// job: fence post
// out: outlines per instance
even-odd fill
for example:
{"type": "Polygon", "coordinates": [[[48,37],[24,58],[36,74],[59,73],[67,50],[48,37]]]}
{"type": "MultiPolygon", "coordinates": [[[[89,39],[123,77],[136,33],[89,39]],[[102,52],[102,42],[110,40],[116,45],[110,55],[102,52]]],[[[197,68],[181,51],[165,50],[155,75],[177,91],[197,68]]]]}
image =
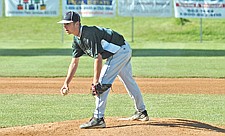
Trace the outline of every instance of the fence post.
{"type": "MultiPolygon", "coordinates": [[[[64,43],[64,25],[62,23],[62,27],[61,38],[61,42],[64,43]]],[[[63,19],[63,16],[62,17],[63,19]]]]}
{"type": "Polygon", "coordinates": [[[202,43],[202,18],[200,18],[200,43],[202,43]]]}
{"type": "Polygon", "coordinates": [[[132,42],[134,42],[134,17],[132,15],[132,42]]]}

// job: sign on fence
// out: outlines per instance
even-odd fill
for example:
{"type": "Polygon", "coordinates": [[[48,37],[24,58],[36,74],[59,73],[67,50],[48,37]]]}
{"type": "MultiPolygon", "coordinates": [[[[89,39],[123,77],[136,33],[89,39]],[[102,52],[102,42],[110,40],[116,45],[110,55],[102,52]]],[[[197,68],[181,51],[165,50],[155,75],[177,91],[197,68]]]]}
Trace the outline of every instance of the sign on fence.
{"type": "Polygon", "coordinates": [[[225,0],[174,0],[175,17],[180,18],[225,18],[225,0]]]}
{"type": "Polygon", "coordinates": [[[5,0],[5,12],[6,16],[58,16],[59,14],[59,0],[5,0]]]}
{"type": "Polygon", "coordinates": [[[118,14],[122,16],[146,16],[163,17],[169,17],[173,16],[173,12],[172,7],[173,5],[172,0],[118,0],[118,14]]]}
{"type": "Polygon", "coordinates": [[[101,16],[107,16],[105,17],[115,16],[116,14],[116,0],[63,0],[63,14],[64,14],[69,11],[73,11],[77,12],[83,17],[101,16]]]}

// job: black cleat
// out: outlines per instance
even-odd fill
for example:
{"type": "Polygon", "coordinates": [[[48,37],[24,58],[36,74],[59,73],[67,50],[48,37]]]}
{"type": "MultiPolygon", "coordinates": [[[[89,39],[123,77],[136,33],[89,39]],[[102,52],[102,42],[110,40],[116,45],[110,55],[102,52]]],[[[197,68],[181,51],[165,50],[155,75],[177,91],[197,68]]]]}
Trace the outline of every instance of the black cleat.
{"type": "Polygon", "coordinates": [[[130,119],[131,120],[135,120],[144,121],[148,121],[149,119],[149,117],[146,110],[145,110],[141,112],[137,111],[135,113],[130,119]]]}
{"type": "Polygon", "coordinates": [[[80,126],[81,129],[96,128],[105,128],[106,126],[105,122],[103,118],[98,118],[92,117],[89,122],[85,123],[81,125],[80,126]]]}

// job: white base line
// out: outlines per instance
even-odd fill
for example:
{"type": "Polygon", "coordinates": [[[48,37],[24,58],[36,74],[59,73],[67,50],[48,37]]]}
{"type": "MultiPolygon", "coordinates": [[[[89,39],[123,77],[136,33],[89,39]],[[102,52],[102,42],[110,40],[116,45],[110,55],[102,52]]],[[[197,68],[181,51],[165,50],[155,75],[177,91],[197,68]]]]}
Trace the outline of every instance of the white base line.
{"type": "Polygon", "coordinates": [[[120,118],[116,120],[119,120],[124,121],[133,120],[129,117],[127,118],[120,118]]]}

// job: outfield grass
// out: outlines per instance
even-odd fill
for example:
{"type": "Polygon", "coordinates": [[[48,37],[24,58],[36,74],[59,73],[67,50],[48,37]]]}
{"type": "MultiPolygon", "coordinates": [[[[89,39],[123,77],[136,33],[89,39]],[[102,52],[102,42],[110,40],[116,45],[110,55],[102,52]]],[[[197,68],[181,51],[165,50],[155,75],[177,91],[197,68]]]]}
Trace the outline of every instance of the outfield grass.
{"type": "MultiPolygon", "coordinates": [[[[182,26],[177,23],[178,19],[172,18],[164,18],[142,17],[135,17],[134,22],[134,41],[138,43],[153,42],[151,41],[160,42],[200,42],[200,28],[199,19],[190,19],[189,18],[190,22],[182,26]]],[[[16,41],[43,42],[61,42],[62,26],[56,23],[57,21],[61,20],[61,16],[57,17],[4,17],[0,18],[0,41],[12,42],[16,41]]],[[[97,17],[87,18],[82,18],[82,25],[97,25],[106,27],[111,28],[123,34],[128,41],[131,41],[132,31],[132,19],[129,17],[121,17],[117,16],[112,18],[97,17]]],[[[202,23],[203,33],[203,42],[209,41],[218,42],[225,42],[225,35],[224,28],[225,20],[221,19],[203,19],[203,25],[202,23]]],[[[64,34],[64,38],[66,42],[70,41],[72,37],[69,37],[64,34]]]]}
{"type": "MultiPolygon", "coordinates": [[[[117,16],[113,18],[103,18],[99,17],[87,18],[82,18],[82,23],[89,25],[97,25],[111,28],[123,34],[133,49],[133,56],[132,63],[134,71],[134,76],[141,77],[204,77],[225,78],[225,45],[223,44],[225,40],[225,32],[223,28],[225,21],[221,19],[203,19],[203,43],[199,42],[199,19],[188,19],[191,21],[182,26],[178,24],[178,19],[170,18],[135,17],[134,38],[134,42],[131,42],[131,17],[121,17],[117,16]]],[[[61,16],[57,17],[1,17],[0,22],[0,77],[59,77],[65,76],[70,60],[72,36],[70,36],[63,34],[64,43],[62,43],[62,26],[56,23],[61,19],[61,16]]],[[[92,76],[93,72],[92,59],[87,57],[83,57],[80,64],[77,76],[92,76]]]]}
{"type": "MultiPolygon", "coordinates": [[[[133,48],[133,56],[132,60],[133,70],[133,75],[137,77],[200,77],[221,78],[225,78],[225,45],[222,43],[201,43],[203,44],[191,43],[187,44],[183,43],[151,43],[148,48],[148,45],[137,46],[133,48]]],[[[4,47],[0,51],[0,63],[1,61],[0,70],[0,76],[3,77],[63,77],[67,74],[67,69],[71,59],[71,51],[69,43],[62,46],[54,45],[52,48],[50,43],[40,44],[40,46],[36,43],[29,49],[30,43],[26,43],[25,45],[21,45],[21,43],[17,43],[18,47],[14,45],[10,46],[10,43],[0,45],[4,47]]],[[[85,56],[81,58],[80,64],[76,76],[89,77],[93,75],[93,59],[89,57],[85,56]]]]}
{"type": "MultiPolygon", "coordinates": [[[[19,126],[43,123],[78,119],[85,118],[89,118],[92,116],[94,105],[94,98],[90,95],[69,95],[65,97],[58,95],[18,95],[0,95],[1,102],[0,105],[0,127],[19,126]]],[[[144,94],[144,98],[149,114],[152,118],[182,118],[196,120],[210,123],[218,125],[225,125],[225,106],[224,108],[225,100],[224,102],[225,96],[223,95],[170,95],[148,94],[144,94]]],[[[125,94],[110,94],[108,100],[106,111],[106,117],[127,117],[132,115],[134,111],[133,103],[129,96],[125,94]]]]}

